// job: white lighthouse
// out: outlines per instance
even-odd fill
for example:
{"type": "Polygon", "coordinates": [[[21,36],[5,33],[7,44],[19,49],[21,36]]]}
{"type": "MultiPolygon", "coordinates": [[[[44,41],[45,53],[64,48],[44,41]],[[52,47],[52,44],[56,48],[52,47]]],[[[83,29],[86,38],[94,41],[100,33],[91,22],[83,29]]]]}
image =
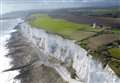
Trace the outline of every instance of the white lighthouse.
{"type": "Polygon", "coordinates": [[[96,28],[96,23],[93,23],[93,26],[91,27],[96,28]]]}

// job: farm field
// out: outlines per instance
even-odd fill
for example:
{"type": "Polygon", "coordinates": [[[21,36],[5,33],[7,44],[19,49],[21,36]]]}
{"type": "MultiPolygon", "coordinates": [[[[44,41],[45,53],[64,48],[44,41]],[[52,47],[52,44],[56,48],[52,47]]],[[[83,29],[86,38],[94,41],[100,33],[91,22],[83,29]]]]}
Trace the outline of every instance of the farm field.
{"type": "Polygon", "coordinates": [[[109,51],[111,55],[112,56],[118,59],[120,59],[120,48],[113,48],[109,49],[109,51]]]}
{"type": "Polygon", "coordinates": [[[70,39],[79,41],[83,39],[96,34],[96,33],[101,31],[102,29],[93,28],[93,27],[87,24],[81,24],[75,23],[61,19],[56,19],[51,17],[47,15],[39,15],[36,19],[29,22],[32,26],[39,28],[41,28],[49,32],[55,33],[61,35],[66,38],[69,38],[70,39]]]}

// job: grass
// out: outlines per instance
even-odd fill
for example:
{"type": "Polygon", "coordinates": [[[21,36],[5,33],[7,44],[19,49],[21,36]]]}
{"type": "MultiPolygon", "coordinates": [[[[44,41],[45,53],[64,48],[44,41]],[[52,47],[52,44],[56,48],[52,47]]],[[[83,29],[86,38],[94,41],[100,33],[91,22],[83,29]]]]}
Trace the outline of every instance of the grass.
{"type": "Polygon", "coordinates": [[[120,76],[120,48],[112,48],[108,49],[108,50],[111,55],[111,56],[115,58],[115,60],[111,60],[109,64],[109,65],[112,69],[112,71],[113,69],[115,73],[119,76],[120,76]]]}
{"type": "MultiPolygon", "coordinates": [[[[106,44],[113,41],[113,40],[117,40],[118,39],[118,35],[117,37],[113,34],[104,34],[102,33],[94,37],[91,37],[94,35],[102,31],[102,29],[94,28],[91,26],[87,24],[79,24],[71,22],[61,19],[56,19],[51,17],[47,15],[37,14],[38,15],[33,15],[32,19],[30,20],[29,21],[30,25],[34,27],[46,30],[48,32],[55,33],[60,35],[68,39],[77,40],[75,41],[80,41],[80,43],[81,46],[86,49],[90,46],[89,45],[91,46],[90,49],[94,48],[96,49],[100,46],[104,46],[104,44],[106,44]],[[83,39],[86,39],[87,37],[87,40],[85,40],[83,39]],[[82,41],[80,40],[84,40],[84,41],[82,41]],[[89,38],[90,37],[92,38],[89,38]]],[[[119,60],[110,61],[109,66],[110,64],[110,66],[117,75],[120,75],[120,68],[118,67],[120,63],[119,60]]],[[[113,49],[109,49],[109,51],[113,57],[115,57],[119,59],[120,59],[120,47],[119,49],[117,48],[111,48],[113,49]]],[[[94,57],[95,58],[99,58],[99,53],[95,52],[92,54],[94,57]]],[[[116,33],[118,32],[117,30],[113,30],[115,34],[116,33]]]]}
{"type": "Polygon", "coordinates": [[[116,34],[120,34],[120,29],[112,29],[112,32],[116,34]]]}
{"type": "Polygon", "coordinates": [[[68,38],[75,40],[79,40],[78,41],[90,36],[94,35],[95,34],[100,31],[101,31],[101,29],[91,28],[93,27],[87,24],[79,24],[71,22],[61,19],[56,19],[49,17],[51,16],[45,15],[36,15],[38,16],[34,19],[29,21],[30,24],[35,27],[43,29],[49,32],[56,33],[68,38]]]}
{"type": "Polygon", "coordinates": [[[104,8],[100,9],[95,9],[91,10],[94,12],[92,13],[98,15],[109,14],[113,14],[120,13],[120,8],[109,8],[105,9],[104,8]]]}
{"type": "Polygon", "coordinates": [[[113,60],[111,62],[110,60],[109,66],[113,69],[111,70],[115,70],[114,71],[118,76],[120,76],[120,61],[118,60],[113,60]]]}
{"type": "Polygon", "coordinates": [[[95,9],[94,11],[99,13],[103,12],[101,13],[111,13],[116,12],[120,12],[120,9],[118,8],[113,8],[111,9],[95,9]]]}
{"type": "Polygon", "coordinates": [[[108,50],[110,52],[111,56],[116,58],[119,59],[120,59],[120,48],[112,48],[108,50]]]}

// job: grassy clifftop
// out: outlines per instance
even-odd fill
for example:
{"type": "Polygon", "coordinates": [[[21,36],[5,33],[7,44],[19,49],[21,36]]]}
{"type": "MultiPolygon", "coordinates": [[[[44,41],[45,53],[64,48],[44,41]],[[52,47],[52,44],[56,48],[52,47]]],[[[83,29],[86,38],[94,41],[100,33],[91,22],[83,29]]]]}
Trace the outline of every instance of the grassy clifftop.
{"type": "Polygon", "coordinates": [[[48,32],[55,33],[64,37],[68,39],[76,40],[77,44],[79,44],[84,48],[88,50],[88,49],[90,50],[90,54],[96,57],[97,55],[97,59],[101,59],[102,63],[103,61],[103,66],[106,66],[108,64],[113,70],[116,74],[120,76],[120,65],[119,67],[120,62],[119,49],[120,37],[119,35],[120,29],[111,29],[107,27],[103,27],[95,26],[95,27],[88,24],[84,24],[71,22],[63,19],[59,19],[53,18],[47,15],[38,14],[36,15],[30,16],[33,18],[29,20],[29,24],[34,27],[43,29],[47,31],[48,32]],[[117,46],[116,44],[117,42],[117,46]]]}
{"type": "Polygon", "coordinates": [[[98,29],[94,28],[91,26],[87,24],[79,24],[71,22],[61,19],[56,19],[51,17],[47,15],[38,15],[36,19],[35,20],[31,20],[30,23],[31,25],[35,27],[44,29],[49,32],[56,33],[62,35],[64,37],[66,37],[74,40],[78,40],[78,41],[90,36],[94,35],[97,32],[101,31],[101,29],[98,29]]]}

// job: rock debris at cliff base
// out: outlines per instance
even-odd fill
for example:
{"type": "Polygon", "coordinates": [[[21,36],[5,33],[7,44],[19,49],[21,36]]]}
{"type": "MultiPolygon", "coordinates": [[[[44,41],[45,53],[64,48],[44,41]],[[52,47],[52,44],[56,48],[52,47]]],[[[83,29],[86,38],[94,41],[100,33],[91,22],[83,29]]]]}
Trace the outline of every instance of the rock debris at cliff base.
{"type": "Polygon", "coordinates": [[[13,59],[11,63],[14,66],[10,69],[9,69],[5,71],[20,70],[20,74],[19,75],[14,78],[17,79],[21,80],[21,83],[66,83],[53,68],[48,67],[44,65],[38,65],[33,63],[38,60],[38,55],[37,55],[29,41],[27,41],[27,39],[23,37],[21,33],[18,31],[11,33],[12,37],[8,40],[7,46],[9,49],[9,54],[5,56],[12,58],[13,59]]]}

